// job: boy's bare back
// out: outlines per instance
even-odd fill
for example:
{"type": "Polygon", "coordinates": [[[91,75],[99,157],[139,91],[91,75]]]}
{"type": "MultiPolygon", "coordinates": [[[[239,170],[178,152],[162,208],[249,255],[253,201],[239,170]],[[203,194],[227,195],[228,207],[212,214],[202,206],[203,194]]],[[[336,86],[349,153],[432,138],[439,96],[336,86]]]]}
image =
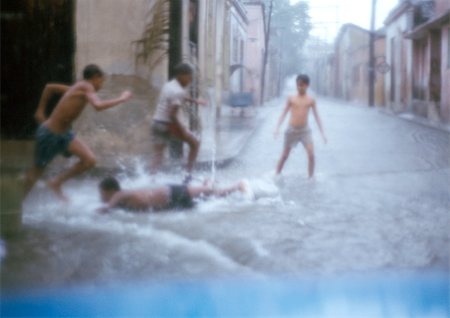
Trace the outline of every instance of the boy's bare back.
{"type": "Polygon", "coordinates": [[[298,95],[293,96],[289,96],[288,100],[290,111],[290,117],[289,124],[291,127],[298,128],[305,127],[308,122],[308,117],[310,108],[314,106],[315,100],[311,96],[307,95],[302,96],[298,95]]]}
{"type": "Polygon", "coordinates": [[[52,131],[56,133],[63,133],[71,129],[71,125],[79,116],[84,109],[88,101],[87,96],[88,92],[93,92],[94,90],[92,85],[84,81],[79,81],[68,89],[59,102],[49,118],[46,122],[47,127],[52,131]]]}
{"type": "Polygon", "coordinates": [[[145,210],[150,208],[154,208],[163,207],[168,204],[169,196],[169,192],[168,188],[162,187],[163,188],[151,189],[146,189],[127,191],[121,191],[116,194],[112,199],[113,205],[127,209],[136,210],[145,210]]]}

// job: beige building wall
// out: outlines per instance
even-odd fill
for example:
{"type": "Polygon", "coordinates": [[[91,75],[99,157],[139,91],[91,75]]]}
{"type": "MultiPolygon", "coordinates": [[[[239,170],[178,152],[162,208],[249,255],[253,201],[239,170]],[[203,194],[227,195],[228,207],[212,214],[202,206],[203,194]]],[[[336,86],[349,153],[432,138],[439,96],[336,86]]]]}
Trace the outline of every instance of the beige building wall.
{"type": "MultiPolygon", "coordinates": [[[[383,74],[376,70],[375,77],[375,105],[380,106],[385,106],[385,84],[384,82],[385,78],[384,74],[383,74]]],[[[382,37],[375,40],[375,54],[376,58],[385,56],[386,44],[386,37],[382,37]]],[[[376,65],[378,61],[379,62],[380,61],[376,60],[376,65]]]]}
{"type": "MultiPolygon", "coordinates": [[[[348,100],[358,100],[360,99],[355,97],[364,94],[364,92],[358,92],[364,88],[359,88],[360,81],[358,80],[358,86],[355,93],[355,82],[354,80],[357,72],[359,74],[358,78],[362,76],[361,66],[363,55],[368,57],[368,54],[360,54],[359,51],[368,49],[369,37],[369,32],[361,28],[348,23],[342,27],[335,44],[336,46],[335,52],[336,56],[337,70],[335,84],[336,97],[342,98],[348,100]],[[359,66],[359,69],[355,68],[359,66]]],[[[362,81],[360,85],[364,85],[362,81]]]]}
{"type": "Polygon", "coordinates": [[[137,158],[148,158],[151,149],[149,128],[161,86],[167,81],[167,57],[150,70],[150,63],[135,66],[135,53],[132,43],[142,37],[146,25],[152,17],[149,13],[157,0],[77,0],[76,5],[76,41],[75,64],[78,79],[84,67],[90,63],[97,63],[108,75],[103,89],[98,92],[101,98],[115,98],[125,89],[131,90],[134,97],[124,104],[102,112],[96,112],[92,107],[88,106],[80,117],[75,126],[79,138],[94,150],[97,157],[98,165],[104,167],[116,167],[121,163],[131,166],[137,158]]]}
{"type": "Polygon", "coordinates": [[[85,65],[95,63],[102,67],[109,75],[137,75],[148,80],[155,86],[161,86],[167,77],[167,62],[159,63],[154,71],[150,73],[147,67],[141,66],[136,70],[134,60],[134,53],[132,42],[140,38],[143,33],[151,7],[159,0],[76,0],[76,50],[75,61],[77,76],[79,77],[85,65]]]}

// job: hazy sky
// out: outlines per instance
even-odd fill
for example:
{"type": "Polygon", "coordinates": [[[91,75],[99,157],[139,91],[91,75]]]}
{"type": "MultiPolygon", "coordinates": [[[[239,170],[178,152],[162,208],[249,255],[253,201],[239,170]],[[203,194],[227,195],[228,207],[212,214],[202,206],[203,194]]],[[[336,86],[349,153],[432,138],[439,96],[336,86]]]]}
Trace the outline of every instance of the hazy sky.
{"type": "MultiPolygon", "coordinates": [[[[310,13],[314,27],[312,34],[328,40],[333,40],[337,33],[340,26],[346,23],[353,23],[368,29],[370,28],[370,22],[371,6],[372,0],[309,0],[310,8],[310,13]]],[[[376,27],[378,28],[383,26],[383,22],[392,8],[394,8],[398,2],[398,0],[377,0],[376,27]]],[[[300,0],[290,0],[292,4],[297,2],[300,0]]]]}

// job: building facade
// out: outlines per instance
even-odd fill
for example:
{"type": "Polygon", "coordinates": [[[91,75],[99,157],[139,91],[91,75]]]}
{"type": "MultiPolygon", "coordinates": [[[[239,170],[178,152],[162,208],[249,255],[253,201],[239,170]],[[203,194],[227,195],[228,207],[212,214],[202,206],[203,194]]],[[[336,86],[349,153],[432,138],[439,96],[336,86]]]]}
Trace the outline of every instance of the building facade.
{"type": "MultiPolygon", "coordinates": [[[[340,30],[335,42],[334,57],[330,59],[333,61],[334,76],[333,83],[333,96],[347,100],[360,103],[365,103],[368,101],[369,83],[368,73],[369,59],[369,51],[370,31],[367,30],[353,24],[345,24],[340,30]]],[[[384,31],[380,31],[376,33],[374,46],[375,48],[375,56],[377,60],[384,60],[385,38],[384,31]]],[[[383,76],[376,72],[376,78],[375,103],[380,106],[384,104],[383,91],[382,87],[384,82],[383,76]]]]}
{"type": "Polygon", "coordinates": [[[265,29],[265,18],[264,14],[265,7],[263,1],[249,1],[245,3],[249,23],[247,29],[247,39],[245,55],[245,62],[247,74],[244,85],[247,92],[252,92],[255,99],[255,104],[261,104],[260,95],[261,97],[261,81],[266,38],[265,29]]]}
{"type": "Polygon", "coordinates": [[[450,2],[443,0],[437,0],[435,1],[420,1],[415,4],[412,16],[413,20],[412,26],[406,36],[412,43],[413,52],[413,56],[412,75],[413,73],[411,104],[413,111],[432,120],[450,122],[450,97],[449,93],[450,81],[449,33],[450,27],[450,2]]]}
{"type": "Polygon", "coordinates": [[[391,70],[386,76],[386,99],[390,108],[395,111],[409,111],[434,121],[441,121],[450,122],[450,101],[448,89],[450,83],[449,50],[449,41],[448,37],[450,18],[450,2],[446,0],[433,0],[429,1],[417,0],[407,1],[401,0],[391,12],[385,22],[387,33],[386,54],[391,70]]]}
{"type": "Polygon", "coordinates": [[[228,11],[229,19],[229,52],[228,56],[229,60],[229,85],[228,89],[232,93],[240,92],[244,91],[244,79],[246,76],[246,72],[245,68],[246,64],[246,55],[248,20],[246,8],[241,0],[232,0],[230,3],[230,7],[228,11]]]}

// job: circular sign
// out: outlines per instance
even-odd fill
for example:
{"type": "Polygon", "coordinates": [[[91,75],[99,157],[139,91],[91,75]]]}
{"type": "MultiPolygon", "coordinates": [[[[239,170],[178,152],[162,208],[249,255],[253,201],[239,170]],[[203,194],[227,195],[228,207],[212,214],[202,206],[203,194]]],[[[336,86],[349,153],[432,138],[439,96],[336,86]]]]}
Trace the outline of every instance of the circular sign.
{"type": "Polygon", "coordinates": [[[389,64],[385,62],[383,62],[381,63],[376,66],[376,70],[382,74],[385,74],[389,72],[391,68],[389,64]]]}

